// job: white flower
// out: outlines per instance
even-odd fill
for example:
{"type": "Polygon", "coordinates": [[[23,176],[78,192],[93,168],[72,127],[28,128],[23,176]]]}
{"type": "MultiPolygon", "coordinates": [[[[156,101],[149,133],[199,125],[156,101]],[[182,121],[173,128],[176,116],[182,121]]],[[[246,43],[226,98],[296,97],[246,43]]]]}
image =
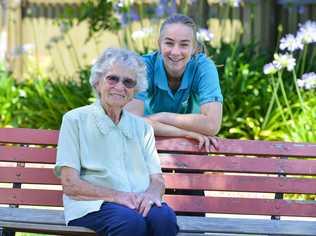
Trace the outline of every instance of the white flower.
{"type": "Polygon", "coordinates": [[[297,38],[303,42],[301,43],[307,44],[316,42],[316,21],[308,21],[303,24],[301,24],[299,30],[297,34],[297,38]]]}
{"type": "Polygon", "coordinates": [[[288,50],[291,52],[292,52],[298,49],[303,49],[304,46],[302,42],[293,35],[291,34],[289,34],[282,38],[281,37],[280,44],[280,49],[283,50],[287,49],[288,50]]]}
{"type": "Polygon", "coordinates": [[[269,63],[265,65],[264,66],[263,70],[264,74],[273,74],[277,72],[278,70],[278,69],[273,63],[269,63]]]}
{"type": "Polygon", "coordinates": [[[310,89],[316,88],[316,73],[314,72],[309,72],[311,73],[306,73],[302,75],[302,78],[297,80],[297,83],[299,87],[307,89],[307,90],[310,89]]]}
{"type": "Polygon", "coordinates": [[[153,31],[153,29],[151,28],[144,28],[144,29],[136,31],[133,32],[131,36],[133,40],[141,39],[149,36],[153,31]]]}
{"type": "Polygon", "coordinates": [[[297,81],[298,88],[299,87],[303,88],[305,83],[304,82],[303,80],[299,79],[297,81]]]}
{"type": "Polygon", "coordinates": [[[70,24],[66,22],[62,22],[59,26],[60,32],[63,33],[67,33],[70,29],[71,28],[70,24]]]}
{"type": "Polygon", "coordinates": [[[19,92],[19,96],[22,97],[26,97],[26,92],[24,90],[20,89],[19,92]]]}
{"type": "Polygon", "coordinates": [[[233,7],[239,7],[239,6],[241,2],[241,0],[219,0],[219,3],[220,5],[227,4],[233,7]]]}
{"type": "Polygon", "coordinates": [[[13,49],[13,53],[12,51],[13,57],[18,57],[24,54],[31,54],[33,52],[34,46],[33,44],[25,44],[20,46],[19,46],[13,49]]]}
{"type": "Polygon", "coordinates": [[[292,71],[294,68],[296,64],[295,58],[294,58],[292,54],[285,53],[287,54],[274,54],[274,59],[272,63],[276,68],[281,69],[286,68],[288,71],[292,71]]]}
{"type": "Polygon", "coordinates": [[[210,41],[212,40],[214,36],[213,33],[212,33],[206,29],[204,29],[200,28],[196,34],[197,34],[197,38],[198,40],[203,42],[206,41],[210,41]]]}

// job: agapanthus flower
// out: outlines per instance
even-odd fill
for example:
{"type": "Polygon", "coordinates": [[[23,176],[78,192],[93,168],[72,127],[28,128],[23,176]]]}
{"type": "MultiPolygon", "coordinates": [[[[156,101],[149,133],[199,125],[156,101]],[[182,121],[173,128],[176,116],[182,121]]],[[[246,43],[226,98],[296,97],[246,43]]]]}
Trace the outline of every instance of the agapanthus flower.
{"type": "Polygon", "coordinates": [[[287,49],[288,50],[291,52],[292,52],[298,49],[303,49],[304,46],[302,42],[297,38],[293,35],[291,34],[289,34],[282,38],[281,37],[280,44],[280,49],[283,50],[287,49]]]}
{"type": "Polygon", "coordinates": [[[62,22],[59,26],[60,32],[63,33],[67,33],[71,28],[70,24],[66,22],[62,22]]]}
{"type": "Polygon", "coordinates": [[[164,15],[165,11],[165,9],[163,5],[158,5],[155,10],[155,15],[158,17],[162,17],[164,15]]]}
{"type": "Polygon", "coordinates": [[[176,3],[176,2],[177,1],[173,0],[169,2],[169,5],[166,10],[166,13],[169,15],[175,14],[177,12],[176,3]]]}
{"type": "Polygon", "coordinates": [[[198,40],[203,42],[206,41],[211,41],[213,38],[214,37],[213,33],[206,29],[202,28],[200,28],[197,33],[197,38],[198,40]]]}
{"type": "Polygon", "coordinates": [[[166,0],[160,0],[158,5],[155,10],[156,15],[157,17],[161,17],[165,15],[165,14],[169,16],[170,15],[175,14],[177,11],[176,5],[176,1],[174,0],[170,1],[166,0]]]}
{"type": "Polygon", "coordinates": [[[115,1],[117,2],[113,1],[114,4],[113,7],[116,11],[118,8],[122,8],[127,7],[131,5],[133,5],[134,1],[135,0],[128,0],[130,1],[124,0],[119,0],[115,1]]]}
{"type": "Polygon", "coordinates": [[[127,24],[132,22],[139,21],[140,19],[140,17],[137,12],[134,8],[132,8],[127,12],[121,13],[117,13],[116,15],[120,22],[123,27],[127,25],[127,24]]]}
{"type": "Polygon", "coordinates": [[[133,32],[131,36],[133,40],[142,39],[149,36],[153,31],[153,29],[151,28],[144,28],[140,30],[138,30],[133,32]]]}
{"type": "Polygon", "coordinates": [[[311,43],[315,43],[316,41],[316,21],[307,21],[303,24],[301,24],[297,34],[297,38],[303,42],[301,43],[307,44],[311,43]]]}
{"type": "Polygon", "coordinates": [[[289,71],[292,71],[294,68],[296,64],[295,58],[294,58],[292,54],[286,53],[284,54],[274,54],[274,58],[273,62],[272,62],[275,67],[279,70],[285,68],[289,71]]]}
{"type": "Polygon", "coordinates": [[[12,53],[13,55],[13,57],[18,57],[23,55],[27,55],[32,53],[34,48],[36,47],[32,44],[25,44],[20,46],[19,46],[13,49],[12,53]]]}
{"type": "Polygon", "coordinates": [[[188,4],[192,5],[193,4],[198,1],[196,0],[188,0],[188,2],[187,0],[188,4]]]}
{"type": "Polygon", "coordinates": [[[220,5],[227,4],[230,6],[235,7],[239,7],[239,6],[241,2],[241,0],[219,0],[219,3],[220,5]]]}
{"type": "Polygon", "coordinates": [[[273,63],[269,63],[265,65],[264,66],[263,70],[264,74],[273,74],[277,72],[278,70],[278,69],[273,63]]]}
{"type": "Polygon", "coordinates": [[[306,73],[302,75],[302,78],[297,80],[297,83],[299,87],[309,90],[307,89],[311,89],[316,88],[316,73],[314,72],[309,72],[311,73],[306,73]]]}

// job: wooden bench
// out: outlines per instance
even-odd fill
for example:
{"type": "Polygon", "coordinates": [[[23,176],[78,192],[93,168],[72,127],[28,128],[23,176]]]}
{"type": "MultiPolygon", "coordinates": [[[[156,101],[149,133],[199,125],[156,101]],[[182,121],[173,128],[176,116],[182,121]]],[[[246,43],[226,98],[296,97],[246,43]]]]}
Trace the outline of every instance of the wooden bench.
{"type": "MultiPolygon", "coordinates": [[[[316,175],[316,144],[308,143],[296,143],[230,140],[220,140],[220,149],[209,154],[198,150],[196,142],[190,140],[175,138],[156,138],[156,145],[159,151],[167,189],[196,190],[206,190],[206,196],[193,196],[183,190],[181,195],[166,195],[165,199],[177,212],[178,221],[181,231],[178,235],[201,235],[205,232],[214,233],[210,235],[238,235],[242,234],[263,235],[316,235],[316,221],[305,221],[307,217],[315,220],[316,214],[316,200],[301,200],[302,194],[312,197],[316,192],[316,178],[305,178],[316,175]],[[180,213],[208,213],[207,217],[181,216],[180,213]],[[300,200],[288,200],[289,194],[300,194],[300,200]],[[295,219],[283,219],[287,216],[295,219]]],[[[55,160],[58,131],[1,128],[0,134],[0,235],[12,235],[16,232],[22,231],[66,235],[96,235],[93,231],[83,227],[66,227],[64,221],[62,207],[62,191],[59,180],[54,175],[52,170],[55,160]]]]}

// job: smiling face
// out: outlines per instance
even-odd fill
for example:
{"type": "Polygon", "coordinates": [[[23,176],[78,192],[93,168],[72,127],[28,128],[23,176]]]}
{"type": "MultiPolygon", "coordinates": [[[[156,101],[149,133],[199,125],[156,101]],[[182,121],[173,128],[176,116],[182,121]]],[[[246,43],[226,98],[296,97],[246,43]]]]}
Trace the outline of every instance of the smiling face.
{"type": "Polygon", "coordinates": [[[136,76],[123,66],[118,64],[114,64],[109,72],[105,74],[103,78],[96,84],[96,91],[98,92],[103,108],[107,110],[112,109],[122,109],[128,102],[132,100],[135,91],[135,87],[131,88],[127,88],[122,82],[122,79],[131,79],[136,81],[136,76]],[[116,83],[105,78],[111,78],[111,76],[115,76],[120,78],[120,82],[116,83]]]}
{"type": "Polygon", "coordinates": [[[160,36],[159,41],[159,46],[162,56],[165,68],[167,72],[169,78],[175,78],[177,79],[181,77],[185,69],[186,65],[190,59],[194,51],[195,44],[193,35],[193,31],[190,27],[180,23],[170,24],[166,25],[160,36]]]}

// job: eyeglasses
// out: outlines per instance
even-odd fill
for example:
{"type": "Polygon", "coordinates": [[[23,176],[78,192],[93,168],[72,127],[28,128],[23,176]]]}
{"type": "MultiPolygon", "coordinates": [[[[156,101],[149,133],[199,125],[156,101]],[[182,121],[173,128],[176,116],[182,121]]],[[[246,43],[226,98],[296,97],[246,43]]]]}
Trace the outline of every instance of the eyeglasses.
{"type": "Polygon", "coordinates": [[[131,89],[129,88],[134,88],[136,85],[137,83],[138,82],[130,78],[122,78],[118,76],[114,75],[109,75],[105,77],[105,79],[108,83],[108,84],[112,85],[116,85],[117,83],[121,81],[125,87],[131,89]]]}

